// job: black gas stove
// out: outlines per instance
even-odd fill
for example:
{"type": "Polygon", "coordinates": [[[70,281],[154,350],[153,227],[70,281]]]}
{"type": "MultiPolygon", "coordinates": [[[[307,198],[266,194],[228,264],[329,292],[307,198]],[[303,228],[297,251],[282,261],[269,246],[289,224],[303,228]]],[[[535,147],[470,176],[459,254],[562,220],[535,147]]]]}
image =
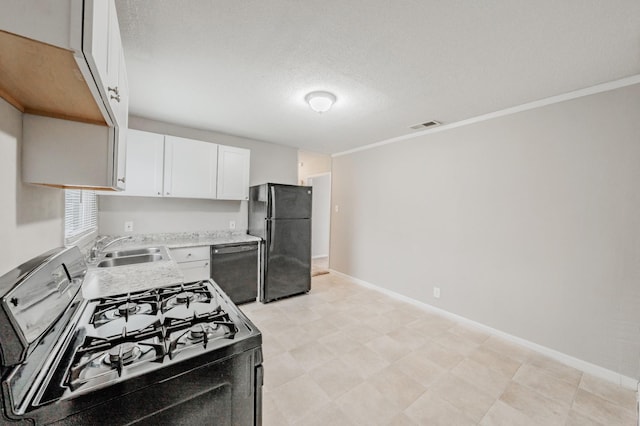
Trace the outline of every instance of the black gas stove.
{"type": "Polygon", "coordinates": [[[2,357],[2,420],[6,422],[13,420],[27,424],[226,424],[240,425],[261,424],[261,397],[262,375],[261,334],[213,281],[207,280],[119,295],[88,301],[82,299],[80,290],[86,267],[78,248],[54,250],[21,266],[0,279],[0,294],[2,301],[0,335],[0,353],[2,357]]]}

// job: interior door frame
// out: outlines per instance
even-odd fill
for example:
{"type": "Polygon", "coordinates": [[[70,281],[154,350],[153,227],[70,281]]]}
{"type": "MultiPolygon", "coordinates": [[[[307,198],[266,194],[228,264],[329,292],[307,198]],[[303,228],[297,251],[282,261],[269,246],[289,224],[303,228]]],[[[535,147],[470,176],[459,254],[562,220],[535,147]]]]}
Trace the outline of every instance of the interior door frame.
{"type": "MultiPolygon", "coordinates": [[[[308,180],[319,177],[328,176],[329,178],[329,203],[328,207],[329,213],[329,221],[327,229],[328,239],[328,250],[327,257],[329,258],[330,254],[331,240],[331,228],[332,212],[331,208],[332,204],[332,172],[323,172],[321,173],[313,174],[305,177],[304,185],[309,185],[308,180]]],[[[312,260],[314,258],[312,255],[312,260]]],[[[312,236],[313,239],[313,233],[312,236]]]]}

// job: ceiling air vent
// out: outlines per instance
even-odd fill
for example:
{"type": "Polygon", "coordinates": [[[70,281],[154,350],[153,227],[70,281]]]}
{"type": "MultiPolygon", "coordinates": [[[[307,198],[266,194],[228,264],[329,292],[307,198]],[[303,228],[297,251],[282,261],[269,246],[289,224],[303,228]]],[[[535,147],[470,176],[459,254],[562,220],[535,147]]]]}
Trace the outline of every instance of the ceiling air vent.
{"type": "Polygon", "coordinates": [[[439,126],[441,123],[437,121],[433,120],[434,121],[430,121],[423,123],[421,123],[416,125],[410,126],[411,129],[418,130],[439,126]]]}

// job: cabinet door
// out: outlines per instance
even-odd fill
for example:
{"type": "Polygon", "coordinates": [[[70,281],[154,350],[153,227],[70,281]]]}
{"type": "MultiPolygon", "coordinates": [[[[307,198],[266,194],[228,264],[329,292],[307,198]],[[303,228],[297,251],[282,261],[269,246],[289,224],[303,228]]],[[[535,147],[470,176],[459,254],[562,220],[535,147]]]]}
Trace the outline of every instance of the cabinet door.
{"type": "Polygon", "coordinates": [[[109,118],[106,118],[108,124],[114,126],[125,127],[128,100],[126,84],[126,72],[124,68],[123,55],[121,40],[115,4],[113,0],[91,0],[85,2],[83,41],[83,51],[93,78],[97,85],[99,94],[105,101],[109,118]],[[125,79],[121,78],[125,74],[125,79]]]}
{"type": "Polygon", "coordinates": [[[127,160],[128,134],[128,83],[123,52],[120,48],[119,53],[120,60],[118,62],[119,71],[118,72],[118,94],[110,99],[112,103],[116,121],[117,137],[117,149],[115,158],[116,164],[116,184],[119,189],[125,190],[127,187],[127,181],[129,170],[126,166],[127,160]]]}
{"type": "Polygon", "coordinates": [[[217,199],[238,200],[248,200],[250,165],[250,150],[222,145],[219,145],[218,152],[218,166],[217,199]]]}
{"type": "Polygon", "coordinates": [[[217,144],[171,136],[165,136],[164,196],[171,197],[194,198],[203,198],[216,199],[217,162],[217,144]]]}
{"type": "Polygon", "coordinates": [[[164,144],[164,135],[130,129],[127,133],[126,168],[126,191],[119,193],[113,193],[121,195],[142,196],[158,197],[162,196],[163,186],[164,144]]]}

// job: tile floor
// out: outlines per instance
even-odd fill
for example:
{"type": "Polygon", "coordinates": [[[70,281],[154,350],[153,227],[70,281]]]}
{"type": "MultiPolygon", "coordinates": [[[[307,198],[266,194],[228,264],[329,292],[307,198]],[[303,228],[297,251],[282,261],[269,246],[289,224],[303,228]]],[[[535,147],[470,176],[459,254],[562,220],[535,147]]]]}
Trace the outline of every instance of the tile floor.
{"type": "Polygon", "coordinates": [[[351,282],[334,274],[314,276],[310,294],[267,304],[248,304],[241,307],[262,331],[265,372],[263,418],[264,426],[303,425],[565,425],[577,426],[600,425],[622,425],[637,426],[635,392],[621,388],[501,339],[467,327],[351,282]]]}

